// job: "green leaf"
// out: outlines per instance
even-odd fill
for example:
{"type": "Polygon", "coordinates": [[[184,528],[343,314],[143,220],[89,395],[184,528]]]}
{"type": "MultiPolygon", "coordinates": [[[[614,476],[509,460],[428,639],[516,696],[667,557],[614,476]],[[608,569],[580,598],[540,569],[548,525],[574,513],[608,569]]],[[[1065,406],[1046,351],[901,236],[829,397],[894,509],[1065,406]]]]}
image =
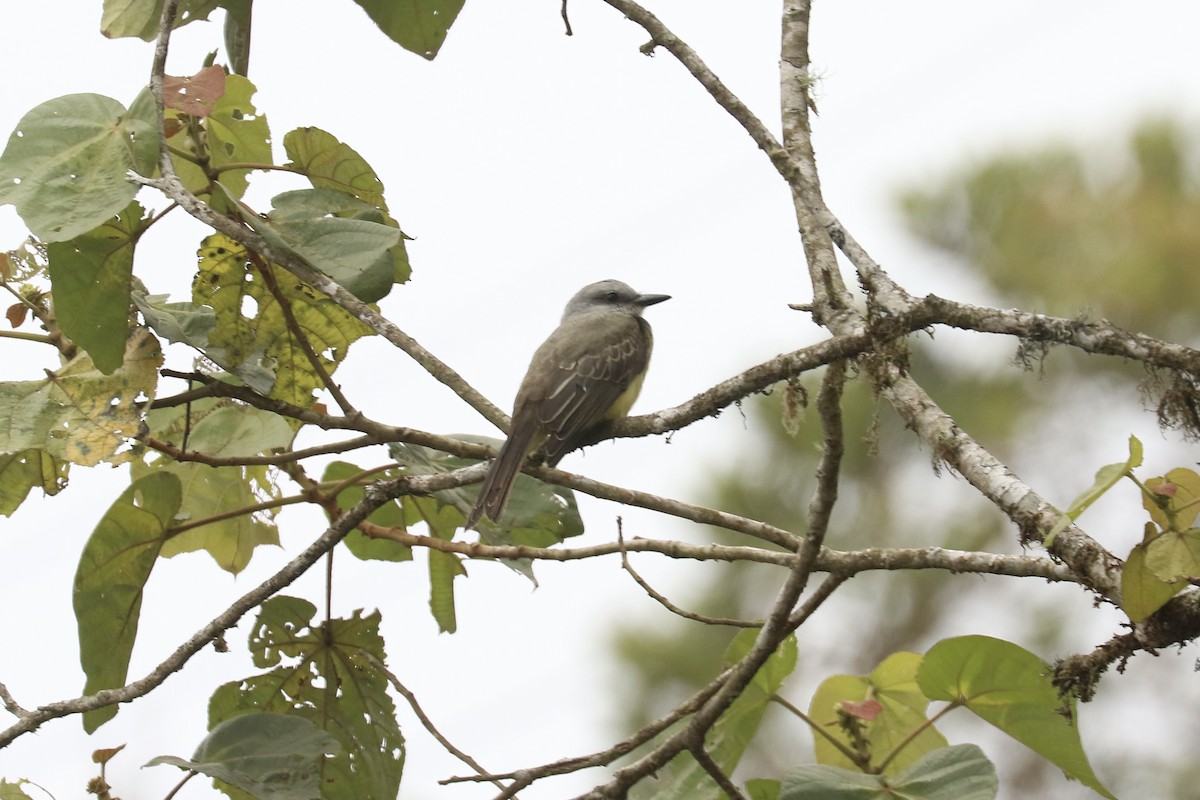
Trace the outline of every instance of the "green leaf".
{"type": "MultiPolygon", "coordinates": [[[[147,464],[136,460],[133,465],[133,476],[164,470],[178,475],[184,489],[179,521],[187,524],[225,514],[232,516],[174,534],[161,550],[163,558],[205,549],[220,567],[236,575],[247,566],[257,546],[279,544],[278,532],[273,520],[277,508],[248,513],[236,513],[261,503],[280,500],[280,492],[270,479],[271,471],[262,465],[213,467],[199,462],[179,462],[162,457],[147,464]]],[[[295,434],[286,419],[269,412],[217,398],[200,398],[185,406],[151,410],[146,417],[146,426],[157,439],[182,443],[186,435],[187,451],[218,457],[250,457],[288,446],[295,434]]]]}
{"type": "MultiPolygon", "coordinates": [[[[177,476],[183,488],[182,504],[178,516],[181,523],[194,522],[221,514],[241,510],[264,501],[266,493],[271,489],[265,467],[210,466],[196,462],[174,463],[165,460],[154,464],[147,469],[169,472],[177,476]]],[[[171,537],[162,548],[161,557],[170,558],[183,553],[205,550],[222,569],[236,575],[248,565],[256,548],[265,545],[279,546],[278,530],[266,511],[255,514],[239,514],[184,531],[171,537]]],[[[147,468],[135,468],[135,475],[147,468]]]]}
{"type": "Polygon", "coordinates": [[[1035,655],[1013,643],[985,636],[974,635],[941,640],[927,652],[918,671],[917,683],[930,700],[946,700],[965,707],[1062,769],[1069,777],[1080,781],[1106,798],[1115,799],[1094,775],[1080,741],[1074,698],[1061,697],[1051,682],[1052,668],[1035,655]]]}
{"type": "Polygon", "coordinates": [[[12,782],[0,779],[0,800],[33,800],[31,796],[25,792],[21,787],[26,784],[33,785],[30,781],[23,779],[12,782]]]}
{"type": "MultiPolygon", "coordinates": [[[[398,228],[398,224],[389,214],[384,195],[384,187],[374,170],[355,150],[321,129],[309,127],[291,131],[284,138],[284,148],[292,162],[287,165],[306,174],[315,188],[333,189],[351,195],[380,210],[383,224],[398,228]]],[[[394,283],[405,283],[412,274],[404,241],[407,237],[402,234],[401,239],[391,250],[394,272],[393,279],[394,283]]]]}
{"type": "Polygon", "coordinates": [[[188,450],[216,457],[234,458],[255,456],[268,453],[274,449],[288,447],[296,433],[286,419],[271,412],[240,404],[223,406],[206,415],[195,424],[188,439],[188,450]]]}
{"type": "MultiPolygon", "coordinates": [[[[901,652],[890,655],[867,676],[836,675],[824,680],[815,693],[810,705],[809,716],[818,726],[851,749],[851,740],[837,724],[839,708],[845,703],[856,703],[871,699],[880,703],[882,710],[874,719],[862,722],[864,733],[871,746],[872,763],[879,763],[919,728],[927,724],[926,710],[929,700],[917,685],[916,676],[922,660],[920,654],[901,652]]],[[[947,743],[943,735],[929,725],[914,738],[888,763],[885,774],[893,775],[908,768],[927,753],[945,747],[947,743]]],[[[823,736],[814,733],[815,753],[818,763],[854,769],[854,763],[823,736]]]]}
{"type": "Polygon", "coordinates": [[[924,755],[909,769],[893,777],[869,775],[830,766],[804,766],[790,772],[783,780],[778,800],[890,800],[897,797],[906,800],[993,800],[999,792],[999,783],[993,766],[976,745],[959,745],[937,749],[924,755]]]}
{"type": "MultiPolygon", "coordinates": [[[[1121,571],[1121,606],[1132,622],[1140,622],[1161,608],[1187,585],[1187,581],[1183,580],[1166,581],[1154,574],[1146,562],[1146,548],[1156,540],[1152,539],[1146,542],[1139,542],[1129,554],[1121,571]]],[[[1154,528],[1153,523],[1146,523],[1146,528],[1154,528]]]]}
{"type": "MultiPolygon", "coordinates": [[[[746,689],[730,706],[706,735],[705,749],[726,774],[732,774],[758,731],[770,700],[794,670],[798,659],[797,643],[794,635],[789,635],[758,671],[746,689]]],[[[727,797],[690,753],[684,752],[675,757],[664,770],[660,770],[657,781],[638,784],[629,796],[641,800],[717,800],[727,797]]],[[[741,659],[753,646],[759,633],[758,629],[746,629],[739,632],[730,643],[725,654],[725,664],[729,665],[741,659]]]]}
{"type": "Polygon", "coordinates": [[[745,785],[749,800],[778,800],[781,788],[781,781],[770,779],[753,779],[748,781],[745,785]]]}
{"type": "Polygon", "coordinates": [[[278,292],[288,304],[299,331],[290,327],[277,297],[269,290],[259,270],[249,266],[245,248],[219,233],[205,238],[200,249],[199,272],[193,284],[193,303],[213,308],[216,324],[206,335],[205,355],[259,392],[296,405],[307,406],[313,402],[313,393],[324,385],[305,352],[297,331],[302,332],[327,374],[332,375],[354,341],[372,332],[368,327],[324,295],[273,267],[278,292]]]}
{"type": "Polygon", "coordinates": [[[0,454],[0,515],[11,516],[26,498],[30,489],[38,486],[46,496],[54,496],[66,485],[69,465],[57,459],[40,449],[31,448],[16,453],[0,454]]]}
{"type": "Polygon", "coordinates": [[[237,207],[236,198],[242,197],[248,186],[249,169],[227,169],[230,165],[243,163],[267,166],[273,164],[269,125],[266,116],[259,114],[251,99],[257,90],[254,84],[241,75],[226,75],[225,92],[214,104],[210,113],[197,121],[174,110],[167,112],[167,119],[179,120],[181,129],[168,138],[168,144],[175,149],[191,153],[198,159],[207,159],[210,170],[216,171],[227,195],[214,194],[209,175],[194,162],[175,156],[173,160],[178,176],[187,188],[202,198],[210,198],[220,210],[237,207]],[[199,125],[202,131],[203,152],[196,152],[195,138],[189,132],[189,124],[199,125]]]}
{"type": "Polygon", "coordinates": [[[1200,475],[1188,468],[1177,468],[1168,472],[1165,476],[1151,478],[1144,481],[1144,486],[1165,504],[1165,508],[1143,493],[1143,507],[1149,512],[1151,519],[1164,530],[1181,531],[1194,524],[1200,511],[1200,475]]]}
{"type": "MultiPolygon", "coordinates": [[[[81,664],[86,676],[85,695],[124,685],[138,626],[143,590],[180,505],[182,491],[178,479],[172,474],[158,471],[134,481],[102,517],[84,548],[74,580],[73,600],[79,635],[81,664]]],[[[117,713],[117,706],[113,705],[84,713],[84,729],[91,733],[117,713]]]]}
{"type": "Polygon", "coordinates": [[[432,61],[444,42],[447,33],[464,4],[465,0],[355,0],[387,36],[407,50],[432,61]]]}
{"type": "MultiPolygon", "coordinates": [[[[463,563],[456,554],[439,551],[431,548],[429,552],[429,569],[431,589],[430,608],[441,632],[454,633],[457,627],[454,593],[454,579],[467,574],[463,563]]],[[[429,529],[431,536],[448,541],[452,540],[463,519],[455,507],[443,504],[434,498],[408,496],[403,499],[406,519],[424,522],[429,529]]]]}
{"type": "Polygon", "coordinates": [[[104,374],[110,374],[121,365],[129,329],[129,305],[135,240],[145,226],[142,207],[134,201],[116,217],[94,229],[69,241],[47,244],[47,251],[55,314],[63,333],[88,352],[97,368],[104,374]]]}
{"type": "Polygon", "coordinates": [[[90,356],[81,353],[45,380],[0,383],[0,436],[0,452],[12,453],[30,449],[41,449],[55,459],[91,466],[104,461],[119,463],[130,459],[129,450],[121,451],[127,440],[137,435],[141,422],[141,407],[148,398],[153,398],[162,355],[158,340],[145,329],[137,328],[127,340],[123,366],[106,377],[94,367],[90,356]]]}
{"type": "Polygon", "coordinates": [[[1200,577],[1200,529],[1192,528],[1185,531],[1179,532],[1170,530],[1164,531],[1145,546],[1145,568],[1162,582],[1173,583],[1180,579],[1200,577]]]}
{"type": "Polygon", "coordinates": [[[339,740],[342,752],[325,760],[321,776],[323,797],[353,797],[359,800],[395,800],[404,762],[404,742],[395,717],[395,707],[387,692],[388,680],[379,665],[386,663],[384,643],[378,632],[380,617],[377,611],[365,616],[358,610],[348,619],[336,618],[314,625],[315,607],[303,599],[281,596],[264,602],[250,639],[250,649],[257,667],[270,667],[270,671],[220,686],[210,701],[209,714],[211,725],[252,710],[282,713],[302,717],[339,740]]]}
{"type": "MultiPolygon", "coordinates": [[[[345,545],[358,559],[397,562],[413,560],[412,550],[407,546],[386,538],[372,538],[355,529],[342,540],[345,545]]],[[[368,521],[385,528],[406,529],[408,522],[403,506],[395,499],[379,507],[367,517],[368,521]]],[[[346,462],[332,462],[322,475],[322,483],[340,483],[364,472],[361,468],[346,462]]],[[[351,485],[342,489],[336,497],[338,507],[346,511],[364,499],[365,487],[358,485],[351,485]]]]}
{"type": "Polygon", "coordinates": [[[429,549],[429,571],[431,588],[430,608],[441,632],[452,633],[456,632],[457,626],[454,592],[454,578],[466,575],[466,571],[459,558],[456,554],[429,549]]]}
{"type": "Polygon", "coordinates": [[[125,177],[130,170],[144,172],[154,161],[147,162],[148,153],[157,149],[154,126],[144,115],[145,103],[139,104],[137,113],[128,113],[118,101],[96,94],[72,94],[45,102],[27,113],[19,122],[0,158],[0,204],[13,204],[33,234],[44,242],[61,242],[80,236],[103,224],[127,208],[139,188],[125,177]]]}
{"type": "Polygon", "coordinates": [[[185,770],[199,772],[243,790],[259,800],[310,800],[321,796],[320,769],[324,756],[335,754],[341,749],[337,741],[302,717],[274,713],[252,712],[230,718],[216,725],[201,743],[190,760],[169,756],[158,756],[145,765],[171,764],[185,770]]]}
{"type": "Polygon", "coordinates": [[[1142,442],[1132,435],[1129,438],[1129,456],[1126,462],[1110,464],[1103,467],[1096,473],[1093,485],[1074,500],[1069,508],[1045,538],[1043,543],[1046,548],[1050,547],[1059,533],[1076,520],[1084,511],[1117,483],[1120,479],[1142,463],[1143,455],[1142,442]]]}
{"type": "Polygon", "coordinates": [[[402,239],[399,229],[385,224],[378,208],[351,195],[331,189],[309,189],[286,192],[273,198],[273,207],[265,219],[244,213],[243,219],[273,246],[298,255],[364,302],[374,302],[387,295],[393,284],[394,272],[391,251],[402,239]]]}
{"type": "Polygon", "coordinates": [[[208,348],[208,334],[217,324],[216,314],[211,307],[187,302],[167,303],[168,295],[148,295],[136,289],[130,296],[148,325],[161,336],[171,342],[183,343],[200,350],[208,348]]]}
{"type": "MultiPolygon", "coordinates": [[[[101,32],[108,38],[135,37],[151,42],[156,36],[165,0],[104,0],[101,22],[101,32]]],[[[220,0],[181,0],[173,27],[178,28],[191,22],[207,19],[208,15],[221,4],[220,0]]]]}
{"type": "MultiPolygon", "coordinates": [[[[489,544],[518,544],[536,547],[548,547],[583,533],[584,528],[573,493],[568,489],[548,485],[522,473],[516,479],[505,514],[499,524],[485,522],[480,525],[481,540],[489,544]]],[[[463,468],[479,462],[454,456],[415,445],[391,444],[388,452],[411,475],[441,474],[463,468]]],[[[451,505],[460,512],[459,526],[463,524],[479,493],[479,484],[437,492],[435,496],[446,505],[451,505]]],[[[500,442],[489,437],[461,436],[461,440],[498,446],[500,442]]]]}

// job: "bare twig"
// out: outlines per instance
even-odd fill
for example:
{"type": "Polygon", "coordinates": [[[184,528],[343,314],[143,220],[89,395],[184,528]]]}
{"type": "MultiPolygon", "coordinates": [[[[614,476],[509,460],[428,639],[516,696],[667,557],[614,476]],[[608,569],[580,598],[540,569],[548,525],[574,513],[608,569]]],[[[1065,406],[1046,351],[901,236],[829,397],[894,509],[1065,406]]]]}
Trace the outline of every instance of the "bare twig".
{"type": "Polygon", "coordinates": [[[385,443],[375,436],[367,435],[328,444],[258,456],[214,456],[204,453],[182,450],[174,445],[146,434],[137,439],[153,450],[160,452],[176,461],[201,463],[211,466],[252,466],[257,465],[276,466],[302,460],[313,456],[331,454],[343,454],[357,449],[385,443]]]}
{"type": "Polygon", "coordinates": [[[746,800],[745,796],[738,788],[720,766],[713,759],[702,744],[692,747],[689,751],[699,764],[721,789],[724,794],[731,800],[746,800]]]}
{"type": "Polygon", "coordinates": [[[617,543],[620,552],[622,567],[649,596],[669,611],[681,617],[707,625],[749,628],[761,627],[762,621],[751,621],[728,618],[718,618],[687,611],[674,604],[666,597],[653,588],[632,566],[628,558],[628,552],[624,541],[622,520],[619,516],[617,520],[618,539],[617,543]]]}
{"type": "Polygon", "coordinates": [[[4,683],[0,683],[0,702],[2,702],[5,709],[18,718],[24,718],[30,713],[18,704],[4,683]]]}
{"type": "MultiPolygon", "coordinates": [[[[449,540],[363,523],[359,527],[373,536],[390,539],[410,547],[432,549],[476,559],[497,560],[538,560],[563,562],[619,554],[623,551],[656,553],[670,558],[704,561],[745,561],[794,568],[798,558],[795,554],[748,546],[698,545],[676,541],[638,538],[574,548],[541,548],[523,545],[489,545],[478,542],[449,540]]],[[[882,570],[895,571],[942,570],[955,574],[978,574],[1017,577],[1032,577],[1052,581],[1076,582],[1077,578],[1067,567],[1042,556],[996,554],[929,548],[875,548],[846,552],[822,548],[814,570],[847,578],[862,572],[882,570]]]]}
{"type": "Polygon", "coordinates": [[[414,693],[405,686],[387,666],[371,653],[366,653],[367,659],[372,662],[376,669],[385,675],[391,685],[406,701],[422,725],[447,751],[477,772],[479,776],[489,780],[503,791],[507,788],[500,780],[495,778],[472,757],[451,743],[436,727],[420,705],[414,693]]]}

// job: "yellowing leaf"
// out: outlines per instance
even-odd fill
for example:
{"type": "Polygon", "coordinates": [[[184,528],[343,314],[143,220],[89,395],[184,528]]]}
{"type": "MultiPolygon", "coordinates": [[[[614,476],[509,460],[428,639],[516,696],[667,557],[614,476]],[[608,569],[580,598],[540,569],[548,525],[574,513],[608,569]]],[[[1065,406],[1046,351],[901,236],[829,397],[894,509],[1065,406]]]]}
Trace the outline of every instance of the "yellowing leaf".
{"type": "Polygon", "coordinates": [[[1200,529],[1193,528],[1182,532],[1170,530],[1163,532],[1145,545],[1145,567],[1155,576],[1162,581],[1171,582],[1181,579],[1200,577],[1200,529]]]}
{"type": "Polygon", "coordinates": [[[95,368],[86,353],[78,355],[62,368],[41,381],[0,383],[0,452],[15,452],[38,447],[56,459],[91,466],[104,461],[120,463],[129,459],[129,453],[119,449],[138,433],[141,422],[141,403],[153,397],[162,356],[158,340],[144,328],[136,328],[128,339],[123,365],[110,375],[105,375],[95,368]]]}
{"type": "Polygon", "coordinates": [[[66,484],[69,465],[56,459],[41,449],[32,448],[16,453],[0,455],[0,515],[9,516],[21,505],[31,488],[40,487],[46,496],[56,495],[66,484]]]}
{"type": "Polygon", "coordinates": [[[1164,530],[1180,531],[1193,525],[1200,511],[1200,475],[1188,468],[1177,468],[1168,472],[1165,476],[1150,478],[1144,481],[1144,486],[1165,504],[1165,509],[1151,498],[1143,495],[1143,504],[1153,520],[1164,530]]]}
{"type": "MultiPolygon", "coordinates": [[[[259,271],[249,265],[245,248],[220,234],[207,237],[201,245],[199,271],[193,283],[193,303],[212,307],[217,322],[205,335],[205,355],[258,391],[306,408],[313,400],[313,393],[324,385],[308,358],[296,330],[288,325],[285,314],[259,271]]],[[[327,297],[281,270],[273,271],[279,292],[286,300],[298,326],[327,373],[332,374],[344,358],[352,342],[372,331],[327,297]]]]}

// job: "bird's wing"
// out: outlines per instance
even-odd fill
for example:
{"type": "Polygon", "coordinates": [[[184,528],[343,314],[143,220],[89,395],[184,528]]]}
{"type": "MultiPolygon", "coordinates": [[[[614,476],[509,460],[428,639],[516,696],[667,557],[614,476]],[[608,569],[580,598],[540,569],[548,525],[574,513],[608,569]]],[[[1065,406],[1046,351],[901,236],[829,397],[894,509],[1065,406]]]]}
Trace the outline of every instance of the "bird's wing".
{"type": "Polygon", "coordinates": [[[650,327],[640,318],[629,316],[607,317],[598,326],[594,320],[580,320],[590,335],[585,339],[567,332],[551,337],[544,346],[556,367],[560,380],[536,402],[536,412],[542,427],[548,434],[543,450],[552,466],[569,451],[588,442],[590,432],[601,423],[625,415],[633,399],[621,397],[632,387],[635,396],[649,361],[650,327]]]}

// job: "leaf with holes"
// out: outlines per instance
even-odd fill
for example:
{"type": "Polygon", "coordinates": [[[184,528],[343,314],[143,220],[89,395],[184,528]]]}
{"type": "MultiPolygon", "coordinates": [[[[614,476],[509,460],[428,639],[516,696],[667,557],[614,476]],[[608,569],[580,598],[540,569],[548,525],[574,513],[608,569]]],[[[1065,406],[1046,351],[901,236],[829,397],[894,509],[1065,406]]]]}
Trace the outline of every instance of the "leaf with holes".
{"type": "Polygon", "coordinates": [[[32,488],[41,488],[45,496],[54,496],[66,486],[69,464],[56,459],[41,449],[31,448],[15,453],[0,454],[0,515],[11,516],[25,499],[32,488]]]}
{"type": "Polygon", "coordinates": [[[110,375],[104,375],[95,368],[90,357],[82,353],[43,380],[0,383],[0,437],[0,452],[17,452],[33,448],[42,450],[55,459],[90,466],[106,461],[116,464],[129,460],[130,452],[121,448],[140,431],[141,411],[148,398],[153,399],[162,353],[158,340],[144,328],[136,328],[127,341],[123,365],[110,375]]]}
{"type": "MultiPolygon", "coordinates": [[[[136,37],[150,42],[156,37],[165,0],[104,0],[101,22],[101,32],[108,38],[136,37]]],[[[206,19],[211,12],[222,4],[222,0],[180,0],[173,28],[177,28],[195,21],[206,19]]]]}
{"type": "Polygon", "coordinates": [[[193,283],[193,304],[212,308],[216,324],[206,333],[205,355],[259,392],[304,407],[312,403],[314,393],[325,385],[305,351],[306,342],[327,375],[333,374],[355,340],[371,333],[370,328],[325,296],[280,269],[269,267],[276,284],[273,293],[259,267],[252,267],[243,246],[218,233],[202,241],[198,273],[193,283]],[[280,300],[286,304],[296,324],[290,326],[280,300]]]}
{"type": "Polygon", "coordinates": [[[448,31],[464,4],[465,0],[355,0],[386,35],[406,49],[432,61],[444,42],[448,31]]]}
{"type": "Polygon", "coordinates": [[[0,204],[13,204],[32,233],[44,243],[66,241],[91,231],[125,210],[139,188],[126,178],[129,170],[149,175],[155,167],[158,149],[152,104],[147,104],[148,91],[143,93],[128,112],[117,100],[96,94],[73,94],[49,100],[23,115],[0,158],[0,204]]]}
{"type": "Polygon", "coordinates": [[[322,770],[323,797],[354,797],[360,800],[395,800],[404,763],[405,749],[393,702],[387,692],[388,678],[379,666],[386,663],[385,643],[379,633],[380,613],[355,611],[349,618],[336,618],[314,623],[316,608],[306,600],[281,595],[264,602],[248,642],[255,665],[269,671],[220,686],[209,701],[210,727],[248,711],[276,712],[305,718],[340,742],[341,753],[326,759],[322,770]]]}
{"type": "MultiPolygon", "coordinates": [[[[254,84],[241,75],[226,75],[224,92],[213,104],[211,111],[199,120],[175,110],[167,112],[167,119],[175,121],[179,128],[168,138],[168,145],[207,163],[210,171],[216,173],[222,185],[233,198],[240,198],[246,191],[251,168],[239,168],[232,165],[251,164],[269,166],[273,163],[269,127],[266,117],[258,112],[251,99],[257,90],[254,84]]],[[[176,172],[187,188],[197,195],[211,200],[222,212],[234,207],[236,202],[219,193],[213,194],[212,177],[191,160],[173,155],[176,172]]]]}

